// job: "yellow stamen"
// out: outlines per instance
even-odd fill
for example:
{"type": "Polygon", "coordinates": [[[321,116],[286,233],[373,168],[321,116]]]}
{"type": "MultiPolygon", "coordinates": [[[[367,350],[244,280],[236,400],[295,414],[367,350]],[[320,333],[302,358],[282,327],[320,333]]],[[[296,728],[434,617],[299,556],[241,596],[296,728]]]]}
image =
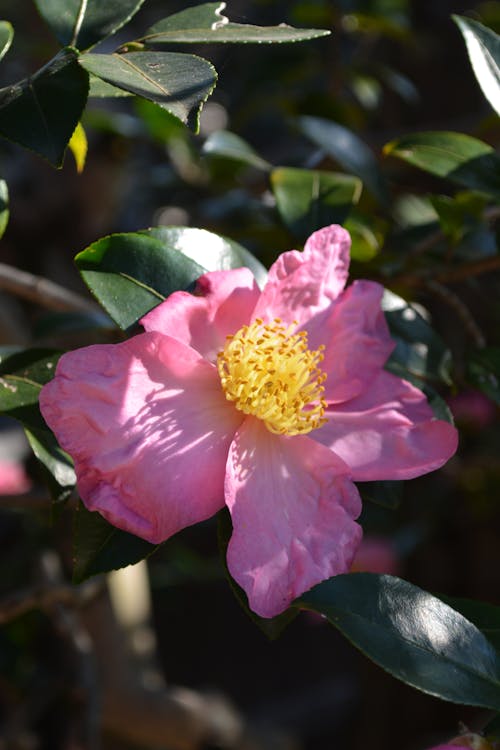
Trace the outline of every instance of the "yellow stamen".
{"type": "Polygon", "coordinates": [[[305,434],[323,425],[327,420],[323,417],[326,407],[323,384],[328,376],[317,366],[323,359],[324,345],[313,351],[308,349],[307,332],[291,333],[297,326],[296,322],[287,327],[277,317],[271,324],[265,324],[258,317],[251,325],[242,327],[235,335],[226,338],[225,348],[217,355],[217,365],[222,386],[228,400],[232,401],[237,409],[247,414],[253,415],[264,421],[267,428],[273,433],[291,435],[305,434]]]}

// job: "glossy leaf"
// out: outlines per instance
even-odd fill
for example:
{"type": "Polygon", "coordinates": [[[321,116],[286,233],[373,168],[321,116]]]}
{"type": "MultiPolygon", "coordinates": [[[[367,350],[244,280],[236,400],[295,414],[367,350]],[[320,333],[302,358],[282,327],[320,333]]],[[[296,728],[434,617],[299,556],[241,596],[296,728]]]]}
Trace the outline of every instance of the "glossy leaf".
{"type": "Polygon", "coordinates": [[[24,428],[27,438],[35,456],[45,471],[45,477],[54,502],[64,502],[71,494],[76,484],[76,477],[71,457],[60,448],[54,435],[48,429],[24,428]]]}
{"type": "Polygon", "coordinates": [[[500,405],[500,347],[487,347],[473,352],[469,357],[466,368],[467,379],[470,384],[476,387],[480,390],[497,404],[500,405]]]}
{"type": "Polygon", "coordinates": [[[131,19],[145,0],[35,0],[38,11],[63,46],[70,45],[82,50],[87,49],[115,32],[131,19]]]}
{"type": "Polygon", "coordinates": [[[246,141],[235,134],[228,131],[221,130],[213,133],[208,137],[203,146],[203,153],[208,156],[226,158],[257,169],[268,171],[271,165],[256,152],[246,141]]]}
{"type": "Polygon", "coordinates": [[[5,232],[6,228],[8,224],[9,216],[9,196],[7,183],[3,180],[0,179],[0,239],[5,232]]]}
{"type": "Polygon", "coordinates": [[[98,240],[76,256],[75,262],[85,282],[93,294],[115,322],[123,329],[127,329],[134,325],[138,320],[175,290],[188,288],[205,271],[202,267],[170,245],[157,239],[151,234],[130,233],[112,235],[98,240]]]}
{"type": "Polygon", "coordinates": [[[420,690],[448,701],[496,709],[500,708],[500,659],[494,649],[477,628],[460,614],[434,596],[396,577],[366,573],[336,576],[317,586],[297,600],[296,605],[323,614],[363,653],[398,679],[420,690]]]}
{"type": "Polygon", "coordinates": [[[225,270],[246,266],[252,271],[258,284],[261,288],[265,285],[267,278],[267,271],[255,256],[238,243],[226,237],[199,228],[187,227],[160,226],[148,229],[142,232],[159,240],[167,246],[174,248],[195,262],[206,271],[225,270]]]}
{"type": "Polygon", "coordinates": [[[271,173],[271,182],[278,210],[284,223],[296,237],[303,241],[319,228],[334,223],[343,224],[352,207],[360,198],[362,187],[361,181],[355,177],[333,172],[288,168],[278,168],[271,173]]]}
{"type": "Polygon", "coordinates": [[[440,599],[459,612],[477,627],[495,648],[498,651],[500,651],[500,606],[493,605],[485,602],[472,600],[464,598],[449,597],[440,595],[440,599]]]}
{"type": "Polygon", "coordinates": [[[226,6],[224,2],[202,4],[179,12],[160,21],[150,28],[142,39],[146,44],[155,45],[177,43],[282,43],[303,41],[325,36],[330,34],[330,30],[320,29],[299,29],[283,24],[271,27],[263,27],[230,22],[222,13],[226,6]]]}
{"type": "Polygon", "coordinates": [[[88,74],[78,65],[76,52],[69,48],[63,50],[46,65],[29,78],[0,90],[0,135],[40,154],[56,167],[61,166],[67,145],[79,121],[87,100],[88,88],[88,74]]]}
{"type": "Polygon", "coordinates": [[[7,21],[0,21],[0,60],[3,58],[11,46],[14,34],[14,30],[11,24],[7,21]]]}
{"type": "Polygon", "coordinates": [[[196,130],[198,126],[199,114],[202,106],[215,87],[217,76],[215,69],[208,61],[193,55],[164,52],[133,52],[126,54],[85,54],[80,57],[80,63],[88,72],[114,86],[152,101],[159,105],[196,130]]]}
{"type": "Polygon", "coordinates": [[[411,134],[391,142],[384,147],[384,153],[401,159],[434,175],[446,178],[456,183],[498,198],[500,194],[500,158],[488,144],[465,134],[446,131],[431,131],[411,134]]]}
{"type": "Polygon", "coordinates": [[[377,160],[372,150],[355,134],[351,130],[332,121],[317,117],[304,116],[297,119],[299,131],[338,163],[349,173],[358,176],[370,192],[382,203],[387,203],[388,199],[387,185],[378,165],[377,160]]]}
{"type": "Polygon", "coordinates": [[[396,346],[386,366],[391,372],[412,382],[421,388],[425,382],[451,384],[451,354],[440,337],[414,307],[398,296],[386,290],[383,298],[382,304],[392,337],[396,342],[396,346]]]}
{"type": "Polygon", "coordinates": [[[88,143],[85,131],[80,122],[78,124],[70,140],[68,145],[73,155],[78,173],[82,172],[84,168],[88,149],[88,143]]]}
{"type": "Polygon", "coordinates": [[[79,583],[91,576],[128,566],[137,562],[147,557],[159,547],[128,533],[120,530],[110,524],[97,512],[89,512],[81,502],[75,514],[73,556],[73,583],[79,583]]]}
{"type": "Polygon", "coordinates": [[[463,35],[472,67],[477,80],[485,96],[495,111],[500,115],[500,36],[490,29],[474,20],[456,15],[451,16],[463,35]]]}

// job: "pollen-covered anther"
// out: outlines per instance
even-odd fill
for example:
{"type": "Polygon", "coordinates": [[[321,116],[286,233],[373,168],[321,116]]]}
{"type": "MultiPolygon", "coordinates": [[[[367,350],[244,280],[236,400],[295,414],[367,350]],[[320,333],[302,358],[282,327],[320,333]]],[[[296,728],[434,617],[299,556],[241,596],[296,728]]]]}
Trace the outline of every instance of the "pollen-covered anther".
{"type": "Polygon", "coordinates": [[[222,386],[228,400],[232,401],[238,410],[261,419],[270,431],[277,434],[292,435],[305,434],[323,425],[327,420],[323,417],[326,407],[323,384],[328,376],[318,366],[323,359],[324,345],[309,351],[306,331],[293,333],[297,325],[296,321],[286,327],[278,317],[271,323],[265,323],[258,317],[251,325],[242,327],[235,335],[226,338],[225,348],[217,355],[217,365],[222,386]]]}

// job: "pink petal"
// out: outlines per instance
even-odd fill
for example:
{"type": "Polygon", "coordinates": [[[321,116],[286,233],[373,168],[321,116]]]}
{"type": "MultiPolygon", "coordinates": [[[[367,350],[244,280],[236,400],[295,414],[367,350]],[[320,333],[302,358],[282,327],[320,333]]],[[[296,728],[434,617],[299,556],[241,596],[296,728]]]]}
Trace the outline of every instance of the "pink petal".
{"type": "Polygon", "coordinates": [[[161,542],[182,528],[212,516],[223,504],[223,484],[228,450],[242,416],[225,400],[215,368],[192,349],[171,338],[154,333],[145,333],[120,344],[91,346],[64,355],[59,362],[54,379],[41,390],[40,403],[43,415],[64,449],[74,457],[81,498],[90,510],[97,510],[113,524],[154,543],[161,542]]]}
{"type": "Polygon", "coordinates": [[[325,414],[329,421],[325,426],[311,433],[311,437],[326,445],[344,460],[351,469],[353,480],[360,481],[409,479],[434,470],[443,465],[456,451],[458,438],[456,429],[450,423],[435,419],[424,394],[409,383],[383,370],[379,375],[361,395],[343,404],[331,405],[325,414]]]}
{"type": "Polygon", "coordinates": [[[237,433],[229,454],[225,488],[226,501],[232,516],[233,534],[228,547],[227,560],[231,574],[247,593],[251,609],[263,617],[273,617],[287,608],[293,599],[319,582],[334,575],[348,571],[361,537],[361,528],[354,521],[361,509],[358,492],[350,480],[348,467],[332,453],[307,437],[299,436],[288,438],[271,434],[259,420],[248,417],[237,433]]]}
{"type": "Polygon", "coordinates": [[[332,403],[342,402],[352,398],[365,390],[383,367],[395,345],[390,335],[380,303],[383,293],[383,287],[376,283],[368,281],[356,281],[343,292],[331,308],[311,319],[304,327],[308,334],[308,345],[310,349],[317,349],[321,343],[325,345],[324,360],[320,365],[321,369],[328,374],[325,384],[325,398],[332,403]]]}
{"type": "Polygon", "coordinates": [[[210,272],[199,278],[194,294],[183,292],[176,292],[142,318],[141,323],[147,331],[156,331],[173,337],[190,346],[211,361],[215,361],[217,352],[224,347],[226,335],[234,333],[245,324],[249,322],[260,293],[251,271],[247,267],[233,270],[210,272]]]}
{"type": "Polygon", "coordinates": [[[329,306],[338,296],[344,287],[347,279],[349,262],[350,236],[347,231],[336,224],[315,232],[308,240],[302,253],[295,251],[286,252],[280,256],[270,269],[267,283],[256,307],[254,317],[261,317],[268,321],[277,316],[289,324],[296,319],[299,325],[306,323],[309,319],[329,306]]]}

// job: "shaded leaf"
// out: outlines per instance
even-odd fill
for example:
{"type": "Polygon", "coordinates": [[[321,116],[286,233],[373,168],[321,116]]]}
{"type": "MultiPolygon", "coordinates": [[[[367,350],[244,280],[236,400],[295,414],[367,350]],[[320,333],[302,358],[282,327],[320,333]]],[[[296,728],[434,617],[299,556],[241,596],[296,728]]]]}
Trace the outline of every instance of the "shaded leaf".
{"type": "Polygon", "coordinates": [[[88,91],[88,74],[78,65],[76,52],[69,48],[63,50],[45,66],[32,76],[16,84],[0,89],[0,135],[13,141],[43,156],[52,164],[57,167],[61,166],[65,150],[79,120],[86,103],[88,91]]]}
{"type": "Polygon", "coordinates": [[[225,2],[215,2],[202,4],[179,12],[160,21],[150,28],[142,39],[146,44],[153,45],[177,43],[282,43],[303,41],[325,36],[330,34],[330,30],[320,29],[299,29],[283,24],[271,27],[263,27],[230,22],[222,13],[226,6],[225,2]]]}
{"type": "Polygon", "coordinates": [[[500,115],[500,37],[495,32],[474,20],[456,15],[451,16],[459,28],[464,38],[472,67],[477,80],[485,96],[495,111],[500,115]]]}
{"type": "Polygon", "coordinates": [[[14,34],[14,30],[11,24],[7,21],[0,21],[0,60],[3,58],[11,46],[14,34]]]}
{"type": "Polygon", "coordinates": [[[477,627],[496,649],[500,652],[500,606],[493,605],[485,602],[472,600],[464,598],[451,597],[439,595],[439,598],[455,610],[459,612],[477,627]]]}
{"type": "Polygon", "coordinates": [[[76,477],[71,457],[60,448],[55,437],[49,429],[24,428],[27,438],[35,456],[45,470],[45,476],[51,495],[55,502],[64,502],[71,494],[76,484],[76,477]]]}
{"type": "Polygon", "coordinates": [[[380,251],[383,241],[383,235],[373,227],[368,224],[365,218],[351,217],[344,223],[345,229],[349,232],[351,239],[351,246],[350,255],[352,260],[363,262],[367,262],[373,259],[380,251]]]}
{"type": "Polygon", "coordinates": [[[203,145],[203,154],[210,156],[215,156],[230,159],[245,165],[266,171],[269,171],[271,165],[256,152],[246,141],[235,134],[228,131],[221,130],[211,133],[203,145]]]}
{"type": "Polygon", "coordinates": [[[112,34],[128,22],[141,6],[145,0],[35,0],[36,7],[61,44],[74,46],[81,50],[87,49],[112,34]]]}
{"type": "Polygon", "coordinates": [[[93,98],[126,97],[130,97],[134,95],[131,92],[118,88],[91,74],[89,75],[90,83],[89,92],[88,96],[93,98]]]}
{"type": "Polygon", "coordinates": [[[500,405],[500,347],[489,347],[477,350],[470,355],[466,364],[466,374],[468,382],[472,385],[476,387],[497,404],[500,405]]]}
{"type": "Polygon", "coordinates": [[[500,740],[500,714],[493,717],[483,730],[483,734],[488,738],[496,740],[500,740]]]}
{"type": "Polygon", "coordinates": [[[248,600],[245,592],[232,577],[227,567],[226,559],[227,547],[232,534],[232,525],[230,513],[226,507],[217,514],[217,534],[220,554],[227,580],[239,604],[248,616],[270,640],[274,640],[278,638],[286,627],[293,621],[298,614],[296,609],[290,608],[274,618],[262,618],[250,609],[248,605],[248,600]]]}
{"type": "Polygon", "coordinates": [[[428,131],[430,132],[414,133],[388,143],[384,148],[384,153],[401,159],[430,173],[450,180],[473,190],[478,190],[494,197],[500,197],[500,158],[488,144],[465,134],[446,131],[428,131]]]}
{"type": "Polygon", "coordinates": [[[126,532],[120,530],[108,523],[99,513],[89,511],[80,502],[75,515],[73,553],[73,583],[80,583],[88,577],[124,567],[136,563],[152,554],[159,547],[126,532]]]}
{"type": "Polygon", "coordinates": [[[208,61],[193,55],[164,52],[132,52],[127,54],[86,54],[79,57],[80,64],[90,73],[116,87],[153,101],[196,130],[198,126],[199,114],[202,106],[215,87],[217,76],[215,69],[208,61]]]}
{"type": "Polygon", "coordinates": [[[497,709],[500,705],[500,660],[494,649],[477,628],[460,614],[434,596],[396,577],[366,573],[337,576],[317,586],[296,601],[296,605],[322,614],[367,656],[395,677],[420,690],[448,701],[497,709]]]}
{"type": "Polygon", "coordinates": [[[356,177],[332,172],[290,168],[277,168],[271,173],[271,182],[278,210],[284,223],[296,237],[303,241],[318,229],[332,223],[343,224],[353,205],[358,201],[361,194],[362,184],[356,177]]]}
{"type": "Polygon", "coordinates": [[[385,481],[362,482],[358,483],[357,486],[363,500],[367,500],[381,506],[392,510],[398,508],[401,503],[403,494],[403,481],[395,481],[383,480],[385,481]]]}
{"type": "Polygon", "coordinates": [[[68,145],[73,155],[78,173],[82,172],[84,168],[88,149],[88,143],[85,131],[80,122],[78,124],[70,140],[68,145]]]}
{"type": "Polygon", "coordinates": [[[150,310],[155,307],[173,291],[188,288],[206,270],[172,246],[161,241],[149,233],[127,233],[112,235],[98,240],[76,256],[75,262],[85,282],[93,294],[115,322],[123,329],[128,329],[150,310]]]}
{"type": "Polygon", "coordinates": [[[148,229],[142,232],[159,240],[167,246],[174,248],[195,262],[206,271],[228,270],[245,266],[251,270],[261,288],[265,285],[267,278],[267,271],[255,256],[238,243],[228,238],[203,229],[188,227],[161,226],[148,229]]]}
{"type": "Polygon", "coordinates": [[[9,218],[9,196],[7,183],[3,180],[0,179],[0,238],[2,237],[5,231],[8,224],[9,218]]]}
{"type": "Polygon", "coordinates": [[[299,130],[316,145],[335,160],[349,173],[356,175],[361,179],[368,190],[383,204],[388,203],[388,194],[386,182],[381,172],[374,153],[360,138],[347,128],[335,122],[321,118],[309,116],[304,116],[297,119],[299,130]]]}

